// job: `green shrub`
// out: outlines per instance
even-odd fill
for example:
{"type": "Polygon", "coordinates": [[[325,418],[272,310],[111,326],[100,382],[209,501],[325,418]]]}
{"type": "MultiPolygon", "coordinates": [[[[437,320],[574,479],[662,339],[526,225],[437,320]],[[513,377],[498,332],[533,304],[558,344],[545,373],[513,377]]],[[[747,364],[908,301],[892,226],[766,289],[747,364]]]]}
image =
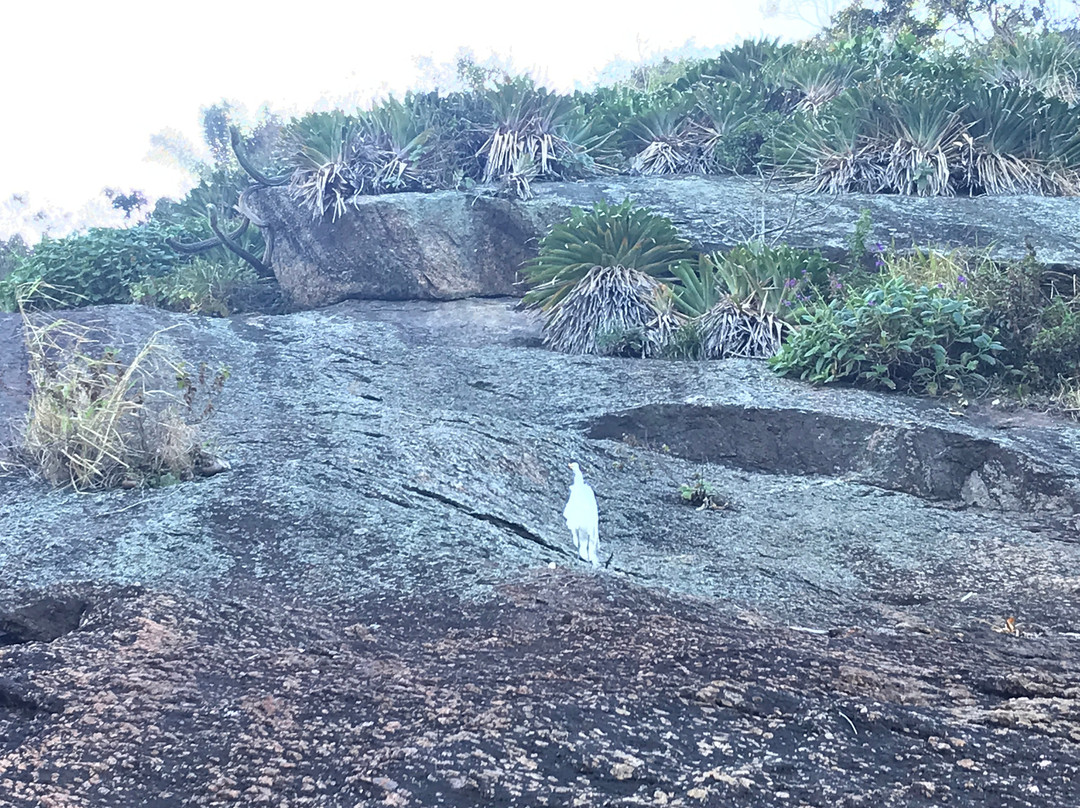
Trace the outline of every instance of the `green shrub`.
{"type": "Polygon", "coordinates": [[[1077,300],[1073,298],[1072,305],[1061,297],[1055,299],[1042,313],[1040,327],[1032,342],[1028,358],[1038,367],[1043,379],[1051,380],[1061,377],[1076,377],[1080,371],[1080,316],[1076,311],[1077,300]]]}
{"type": "Polygon", "coordinates": [[[235,300],[237,293],[253,286],[258,282],[258,276],[250,267],[236,262],[220,263],[197,259],[162,276],[145,278],[132,284],[130,291],[133,302],[179,311],[205,314],[224,317],[236,311],[235,300]]]}
{"type": "Polygon", "coordinates": [[[141,279],[166,273],[184,259],[164,243],[167,237],[180,235],[180,228],[150,223],[124,229],[92,228],[87,232],[58,239],[44,238],[0,285],[0,306],[14,311],[17,288],[40,280],[49,294],[39,293],[23,302],[30,307],[71,307],[130,302],[129,286],[141,279]]]}
{"type": "Polygon", "coordinates": [[[1041,328],[1042,312],[1048,301],[1042,286],[1045,269],[1030,254],[1024,261],[1000,263],[990,260],[986,254],[972,253],[959,249],[945,251],[926,248],[900,254],[889,252],[882,255],[883,272],[892,278],[903,278],[913,286],[925,286],[953,298],[962,299],[983,311],[982,322],[996,333],[996,338],[1005,348],[999,359],[1005,363],[1019,368],[1029,364],[1031,344],[1041,328]]]}
{"type": "Polygon", "coordinates": [[[628,200],[614,207],[599,201],[590,211],[575,207],[567,220],[558,224],[541,240],[538,255],[521,270],[524,278],[532,287],[524,298],[524,303],[550,310],[561,302],[593,267],[624,267],[664,280],[671,278],[673,266],[692,257],[689,243],[679,236],[671,221],[634,205],[628,200]]]}
{"type": "Polygon", "coordinates": [[[802,312],[802,326],[791,335],[771,364],[775,370],[817,383],[844,381],[875,387],[929,394],[959,393],[987,385],[987,376],[1005,370],[996,357],[1004,348],[982,324],[982,312],[967,301],[946,297],[940,290],[914,286],[901,278],[892,278],[875,288],[830,302],[812,304],[802,312]]]}

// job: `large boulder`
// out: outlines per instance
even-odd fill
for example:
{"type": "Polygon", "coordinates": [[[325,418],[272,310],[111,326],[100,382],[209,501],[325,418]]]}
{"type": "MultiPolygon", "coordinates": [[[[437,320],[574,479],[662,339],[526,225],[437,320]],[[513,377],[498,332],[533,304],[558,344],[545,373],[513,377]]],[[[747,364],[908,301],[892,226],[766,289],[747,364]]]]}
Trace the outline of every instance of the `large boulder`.
{"type": "Polygon", "coordinates": [[[285,188],[266,188],[249,194],[248,205],[273,228],[275,241],[272,266],[287,300],[295,309],[312,309],[351,298],[391,300],[443,300],[469,297],[516,294],[517,269],[530,256],[529,243],[536,230],[512,201],[489,197],[475,198],[456,192],[398,194],[360,198],[341,218],[316,220],[293,200],[285,188]]]}
{"type": "Polygon", "coordinates": [[[688,238],[702,248],[725,249],[756,236],[820,250],[832,258],[843,258],[863,208],[870,210],[873,226],[867,241],[903,249],[916,245],[964,246],[988,249],[996,258],[1022,259],[1032,247],[1041,262],[1080,269],[1080,248],[1074,235],[1080,231],[1080,208],[1073,199],[1038,197],[923,198],[853,194],[838,196],[800,193],[786,186],[737,177],[619,178],[574,183],[537,183],[535,199],[524,202],[454,191],[398,194],[362,198],[336,221],[316,221],[290,197],[286,188],[266,188],[250,193],[247,203],[273,229],[277,240],[272,266],[292,307],[307,310],[350,299],[433,300],[521,294],[517,271],[535,252],[538,239],[573,207],[629,199],[671,218],[688,238]]]}

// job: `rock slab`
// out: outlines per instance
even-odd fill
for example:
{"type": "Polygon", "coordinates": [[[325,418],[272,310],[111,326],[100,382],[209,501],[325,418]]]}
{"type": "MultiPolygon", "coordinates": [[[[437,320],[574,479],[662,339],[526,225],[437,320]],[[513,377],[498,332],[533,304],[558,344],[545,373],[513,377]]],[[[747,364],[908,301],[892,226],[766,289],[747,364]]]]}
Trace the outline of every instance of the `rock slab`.
{"type": "Polygon", "coordinates": [[[312,309],[349,299],[434,300],[521,294],[517,271],[536,252],[538,240],[574,206],[587,206],[602,200],[617,204],[627,198],[672,219],[684,235],[702,249],[726,249],[753,238],[822,250],[829,258],[843,259],[861,212],[869,209],[873,225],[867,241],[902,250],[915,246],[967,247],[985,249],[999,259],[1022,260],[1031,246],[1039,261],[1067,269],[1080,269],[1080,251],[1074,234],[1080,230],[1080,208],[1075,199],[1025,196],[962,198],[926,198],[853,194],[837,196],[800,193],[785,185],[736,177],[621,177],[580,182],[537,183],[535,199],[521,201],[453,191],[361,197],[340,219],[316,221],[291,198],[286,188],[266,188],[249,193],[248,204],[275,231],[274,271],[293,309],[312,309]]]}

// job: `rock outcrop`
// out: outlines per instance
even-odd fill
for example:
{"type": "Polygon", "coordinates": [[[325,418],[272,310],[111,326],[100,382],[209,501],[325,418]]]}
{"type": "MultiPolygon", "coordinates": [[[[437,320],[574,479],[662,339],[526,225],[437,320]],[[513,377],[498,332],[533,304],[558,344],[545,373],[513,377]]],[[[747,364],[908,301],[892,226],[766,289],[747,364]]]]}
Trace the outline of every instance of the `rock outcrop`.
{"type": "MultiPolygon", "coordinates": [[[[7,805],[397,805],[881,805],[1031,806],[1071,804],[1080,772],[1080,548],[1077,531],[1080,444],[1075,426],[1027,413],[955,412],[934,402],[837,388],[816,389],[772,375],[762,363],[734,360],[700,363],[564,356],[539,348],[539,321],[504,299],[446,302],[349,302],[316,312],[210,320],[121,305],[65,313],[106,330],[124,352],[157,331],[191,361],[227,362],[233,369],[212,425],[229,473],[155,490],[76,495],[12,472],[0,478],[0,801],[7,805]],[[571,476],[567,461],[579,461],[599,500],[602,568],[580,564],[561,514],[571,476]],[[677,489],[700,476],[712,484],[719,509],[687,507],[677,489]]],[[[17,414],[26,403],[18,384],[0,387],[0,413],[17,414]]],[[[0,352],[0,378],[11,379],[24,360],[8,343],[0,352]]]]}
{"type": "Polygon", "coordinates": [[[1074,234],[1080,230],[1080,210],[1073,199],[1042,197],[921,198],[855,194],[839,196],[802,194],[780,184],[734,177],[622,178],[573,183],[537,183],[535,199],[525,202],[454,192],[396,194],[363,198],[337,221],[313,222],[309,212],[300,208],[284,188],[265,188],[249,194],[248,205],[275,230],[276,240],[273,268],[293,308],[310,309],[350,299],[448,299],[519,294],[517,270],[536,250],[537,240],[573,206],[586,206],[601,200],[618,203],[627,198],[671,218],[685,235],[702,248],[728,248],[755,236],[821,250],[832,258],[843,258],[862,209],[870,209],[873,225],[868,241],[902,249],[917,245],[984,247],[1001,259],[1023,259],[1031,245],[1041,262],[1080,270],[1080,251],[1074,234]]]}

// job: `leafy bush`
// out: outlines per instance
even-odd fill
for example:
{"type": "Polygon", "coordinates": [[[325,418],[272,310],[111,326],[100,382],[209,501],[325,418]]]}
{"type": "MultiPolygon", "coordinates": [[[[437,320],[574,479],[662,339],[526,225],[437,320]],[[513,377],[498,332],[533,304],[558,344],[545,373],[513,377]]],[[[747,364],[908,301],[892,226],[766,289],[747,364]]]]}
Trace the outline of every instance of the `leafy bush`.
{"type": "Polygon", "coordinates": [[[84,233],[57,239],[45,237],[0,284],[0,306],[10,311],[16,309],[16,290],[39,281],[44,285],[34,286],[38,293],[23,302],[30,307],[69,307],[130,302],[129,286],[141,279],[164,274],[184,260],[164,242],[167,237],[179,235],[182,231],[179,227],[149,223],[124,229],[94,228],[84,233]]]}
{"type": "Polygon", "coordinates": [[[803,379],[816,383],[847,382],[934,395],[954,392],[959,393],[987,385],[987,376],[1005,370],[996,357],[1004,348],[982,324],[982,312],[967,301],[947,297],[939,290],[913,286],[901,278],[890,278],[876,288],[827,303],[810,304],[802,313],[802,325],[789,338],[771,364],[779,373],[796,373],[803,379]]]}
{"type": "Polygon", "coordinates": [[[524,303],[548,310],[555,308],[594,267],[624,267],[661,279],[671,279],[673,266],[693,256],[689,243],[680,237],[670,220],[635,206],[628,200],[614,207],[600,201],[591,210],[573,209],[568,219],[556,225],[540,242],[538,255],[521,270],[524,278],[532,287],[524,298],[524,303]]]}
{"type": "Polygon", "coordinates": [[[238,294],[258,283],[258,276],[251,268],[236,262],[220,263],[197,259],[162,276],[147,278],[132,285],[130,292],[134,302],[172,310],[213,315],[225,317],[239,309],[236,303],[238,294]]]}
{"type": "Polygon", "coordinates": [[[544,342],[555,350],[575,354],[654,356],[660,354],[671,336],[682,324],[684,319],[675,310],[669,287],[640,271],[619,266],[611,267],[593,267],[559,305],[549,311],[544,332],[544,342]]]}
{"type": "Polygon", "coordinates": [[[1042,312],[1048,301],[1043,285],[1044,268],[1037,264],[1032,254],[1022,262],[997,263],[982,253],[971,253],[962,249],[942,250],[917,248],[904,254],[888,251],[881,255],[882,271],[890,277],[904,279],[913,286],[925,286],[947,296],[964,300],[983,311],[982,320],[987,329],[995,332],[997,341],[1005,347],[999,358],[1004,363],[1020,368],[1030,364],[1030,347],[1041,326],[1042,312]]]}

